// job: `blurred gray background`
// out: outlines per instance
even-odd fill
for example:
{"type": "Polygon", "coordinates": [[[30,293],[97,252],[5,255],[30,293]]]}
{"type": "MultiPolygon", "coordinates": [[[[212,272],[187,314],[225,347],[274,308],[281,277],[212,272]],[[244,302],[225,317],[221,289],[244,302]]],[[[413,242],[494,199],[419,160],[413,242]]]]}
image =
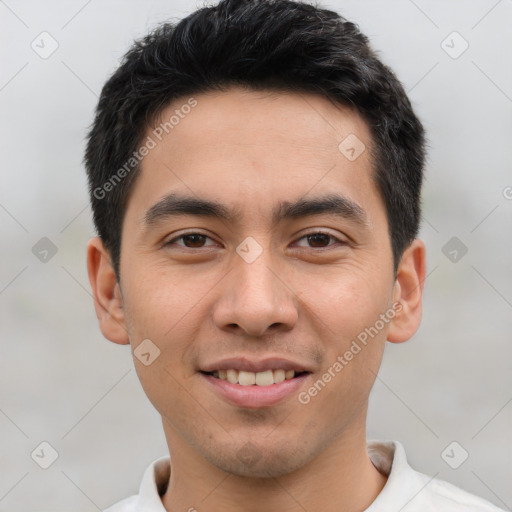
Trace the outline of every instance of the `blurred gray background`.
{"type": "MultiPolygon", "coordinates": [[[[203,4],[192,1],[0,0],[0,150],[2,155],[0,185],[0,318],[1,340],[0,377],[0,511],[97,511],[138,490],[143,471],[152,460],[168,453],[159,418],[138,383],[128,347],[114,345],[103,338],[98,328],[85,267],[85,244],[94,235],[82,161],[84,140],[101,88],[132,41],[163,20],[181,18],[203,4]]],[[[428,276],[425,289],[424,321],[417,335],[406,344],[387,346],[384,362],[371,397],[368,437],[399,440],[404,444],[411,464],[418,470],[451,482],[512,511],[512,267],[512,30],[512,0],[406,0],[386,1],[326,0],[320,3],[359,24],[386,62],[397,72],[428,132],[430,151],[424,191],[424,217],[421,235],[428,247],[428,276]]]]}

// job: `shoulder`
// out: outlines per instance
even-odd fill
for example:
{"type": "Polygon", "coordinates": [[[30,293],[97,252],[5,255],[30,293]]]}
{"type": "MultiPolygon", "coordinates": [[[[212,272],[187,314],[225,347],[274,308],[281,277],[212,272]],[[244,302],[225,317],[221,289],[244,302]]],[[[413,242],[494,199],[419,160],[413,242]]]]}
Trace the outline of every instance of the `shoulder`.
{"type": "Polygon", "coordinates": [[[378,512],[390,510],[399,510],[406,512],[505,512],[486,500],[445,481],[416,471],[408,464],[404,447],[397,441],[369,441],[367,446],[370,458],[379,471],[388,477],[386,484],[377,498],[366,512],[378,512]]]}
{"type": "Polygon", "coordinates": [[[430,482],[426,488],[428,491],[427,495],[434,505],[438,507],[445,507],[441,509],[443,510],[473,512],[502,512],[504,511],[488,501],[465,490],[440,479],[434,478],[430,482]]]}
{"type": "Polygon", "coordinates": [[[167,487],[170,475],[170,460],[169,456],[165,456],[153,461],[147,468],[144,473],[140,486],[138,494],[126,498],[112,505],[102,512],[166,512],[161,500],[161,498],[167,487]]]}
{"type": "Polygon", "coordinates": [[[104,512],[136,512],[137,508],[136,508],[138,496],[133,495],[118,502],[103,511],[104,512]]]}

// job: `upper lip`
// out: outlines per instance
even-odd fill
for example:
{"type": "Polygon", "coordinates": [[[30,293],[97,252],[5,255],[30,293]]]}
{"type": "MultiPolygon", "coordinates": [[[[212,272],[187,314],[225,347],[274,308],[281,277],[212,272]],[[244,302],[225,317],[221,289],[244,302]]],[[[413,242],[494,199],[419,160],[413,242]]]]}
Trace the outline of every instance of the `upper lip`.
{"type": "Polygon", "coordinates": [[[237,357],[233,358],[223,359],[200,367],[200,371],[209,373],[218,370],[224,370],[233,369],[257,373],[269,370],[281,369],[286,370],[294,370],[297,372],[310,372],[311,370],[301,363],[278,357],[274,357],[257,360],[246,357],[237,357]]]}

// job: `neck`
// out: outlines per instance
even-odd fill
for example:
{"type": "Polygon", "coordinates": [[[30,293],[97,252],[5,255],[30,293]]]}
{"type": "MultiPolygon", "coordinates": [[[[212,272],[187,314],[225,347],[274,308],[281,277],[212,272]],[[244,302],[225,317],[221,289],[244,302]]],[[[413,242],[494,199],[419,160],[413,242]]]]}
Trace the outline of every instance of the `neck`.
{"type": "Polygon", "coordinates": [[[243,477],[228,473],[210,464],[187,444],[167,432],[171,458],[171,474],[167,491],[162,499],[164,506],[168,512],[203,510],[228,512],[274,510],[285,512],[317,512],[361,512],[370,506],[385,485],[387,478],[374,467],[367,453],[365,433],[363,429],[358,435],[340,436],[312,461],[300,469],[277,478],[257,478],[243,477]]]}

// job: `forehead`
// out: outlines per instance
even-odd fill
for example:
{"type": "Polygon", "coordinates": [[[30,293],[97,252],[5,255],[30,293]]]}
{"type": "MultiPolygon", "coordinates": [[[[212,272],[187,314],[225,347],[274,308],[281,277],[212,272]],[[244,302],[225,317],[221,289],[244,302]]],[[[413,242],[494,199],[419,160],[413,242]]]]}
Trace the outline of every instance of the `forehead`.
{"type": "Polygon", "coordinates": [[[314,153],[335,151],[336,157],[339,150],[338,144],[350,134],[354,134],[367,144],[372,143],[368,126],[356,109],[347,105],[333,103],[321,95],[296,92],[268,91],[258,91],[237,87],[233,87],[225,91],[216,91],[193,96],[195,105],[190,109],[191,97],[184,97],[174,101],[160,112],[154,127],[148,128],[147,133],[151,134],[155,129],[163,131],[162,136],[172,135],[179,140],[180,147],[195,146],[206,146],[221,142],[225,145],[261,146],[294,145],[298,147],[311,149],[314,153]],[[198,139],[198,134],[205,135],[202,139],[198,139]]]}
{"type": "Polygon", "coordinates": [[[368,126],[355,109],[342,105],[335,105],[327,99],[318,95],[286,92],[256,91],[233,87],[226,91],[209,93],[180,98],[162,110],[152,126],[147,128],[144,139],[153,141],[152,148],[141,162],[141,177],[136,181],[134,195],[137,202],[146,206],[146,212],[160,197],[173,192],[213,199],[236,207],[241,214],[261,214],[264,208],[270,218],[275,218],[275,205],[284,201],[294,201],[310,192],[316,196],[338,191],[356,203],[363,203],[376,192],[369,149],[372,143],[368,126]]]}

